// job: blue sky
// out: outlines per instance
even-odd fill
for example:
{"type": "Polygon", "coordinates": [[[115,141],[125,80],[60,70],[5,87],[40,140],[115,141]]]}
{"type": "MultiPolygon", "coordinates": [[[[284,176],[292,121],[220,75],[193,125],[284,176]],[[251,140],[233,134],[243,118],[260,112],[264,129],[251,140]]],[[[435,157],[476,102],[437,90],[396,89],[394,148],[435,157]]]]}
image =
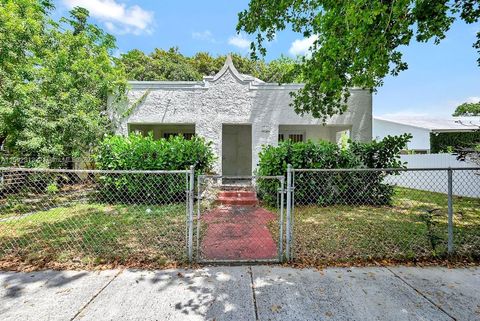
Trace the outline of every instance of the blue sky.
{"type": "MultiPolygon", "coordinates": [[[[88,8],[94,22],[116,36],[119,53],[137,48],[148,53],[156,47],[165,49],[177,45],[185,55],[191,55],[199,51],[207,51],[215,55],[231,52],[247,54],[251,36],[236,34],[237,13],[248,7],[248,0],[227,1],[223,0],[207,0],[203,1],[183,0],[56,0],[56,16],[66,15],[68,10],[74,6],[82,6],[88,8]]],[[[472,47],[476,33],[480,28],[480,24],[468,25],[457,21],[449,32],[446,39],[439,45],[413,43],[402,50],[410,68],[396,77],[387,77],[384,84],[374,96],[374,115],[394,114],[409,115],[436,116],[442,117],[450,115],[457,105],[466,101],[480,101],[480,70],[476,61],[478,55],[472,47]]],[[[312,41],[290,31],[285,31],[277,34],[276,40],[268,45],[267,61],[282,55],[294,56],[305,53],[312,41]]]]}

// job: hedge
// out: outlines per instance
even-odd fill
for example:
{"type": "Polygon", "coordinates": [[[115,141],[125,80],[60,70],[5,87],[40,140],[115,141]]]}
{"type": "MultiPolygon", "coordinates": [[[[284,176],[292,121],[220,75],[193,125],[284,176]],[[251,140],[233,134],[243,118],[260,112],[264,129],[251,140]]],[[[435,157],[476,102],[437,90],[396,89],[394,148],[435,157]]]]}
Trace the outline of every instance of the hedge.
{"type": "MultiPolygon", "coordinates": [[[[152,134],[144,137],[140,134],[132,134],[127,137],[119,136],[108,136],[100,144],[94,156],[96,168],[110,170],[188,170],[192,164],[195,168],[195,174],[204,173],[210,171],[214,160],[214,155],[210,144],[200,137],[194,137],[189,140],[179,136],[173,136],[167,139],[154,140],[152,134]]],[[[101,186],[100,193],[103,198],[111,201],[151,203],[163,203],[185,201],[186,184],[184,175],[176,174],[164,174],[160,175],[144,174],[116,174],[102,176],[99,181],[101,186]]]]}
{"type": "MultiPolygon", "coordinates": [[[[285,175],[288,163],[297,169],[329,169],[352,168],[400,168],[404,166],[400,159],[399,152],[406,148],[407,143],[411,138],[410,133],[399,136],[388,136],[381,141],[375,141],[366,143],[356,142],[350,142],[348,147],[343,148],[333,143],[325,141],[311,142],[313,141],[294,143],[290,141],[281,142],[278,146],[264,146],[259,156],[259,165],[257,174],[261,176],[270,176],[285,175]]],[[[392,186],[383,183],[383,178],[390,173],[380,172],[336,172],[332,173],[306,172],[295,172],[295,198],[297,203],[325,205],[338,204],[363,204],[382,205],[390,203],[393,192],[392,186]]],[[[273,202],[276,194],[274,185],[263,181],[259,186],[259,196],[268,202],[273,202]]]]}
{"type": "Polygon", "coordinates": [[[456,150],[464,148],[470,148],[480,143],[480,131],[474,131],[470,132],[453,132],[431,133],[430,136],[431,153],[451,152],[452,150],[456,150]]]}

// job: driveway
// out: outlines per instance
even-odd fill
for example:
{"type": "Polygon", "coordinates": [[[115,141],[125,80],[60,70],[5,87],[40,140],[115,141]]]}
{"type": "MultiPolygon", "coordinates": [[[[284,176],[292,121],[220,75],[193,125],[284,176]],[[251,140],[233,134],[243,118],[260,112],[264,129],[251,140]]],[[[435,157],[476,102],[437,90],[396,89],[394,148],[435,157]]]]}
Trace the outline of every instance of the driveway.
{"type": "Polygon", "coordinates": [[[72,271],[49,271],[26,273],[0,272],[0,319],[4,321],[11,320],[216,320],[430,320],[480,320],[480,268],[450,269],[439,267],[420,268],[406,267],[331,268],[323,270],[286,268],[278,266],[237,266],[233,267],[207,267],[196,270],[173,270],[155,271],[113,270],[98,272],[72,271]]]}

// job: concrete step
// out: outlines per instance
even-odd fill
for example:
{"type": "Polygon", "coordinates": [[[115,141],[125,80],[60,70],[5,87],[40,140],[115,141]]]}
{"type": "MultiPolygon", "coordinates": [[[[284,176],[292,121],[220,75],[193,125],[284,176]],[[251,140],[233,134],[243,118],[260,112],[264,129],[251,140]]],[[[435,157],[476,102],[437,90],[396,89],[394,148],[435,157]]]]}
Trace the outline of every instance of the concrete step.
{"type": "Polygon", "coordinates": [[[254,191],[238,190],[233,190],[229,191],[220,191],[218,195],[220,197],[234,197],[241,198],[239,197],[252,198],[256,198],[256,194],[254,191]]]}
{"type": "Polygon", "coordinates": [[[221,189],[223,191],[254,191],[254,188],[250,185],[242,185],[226,184],[222,184],[221,189]]]}
{"type": "Polygon", "coordinates": [[[253,206],[258,205],[258,199],[255,197],[225,197],[219,196],[217,199],[218,203],[222,205],[240,205],[253,206]]]}
{"type": "Polygon", "coordinates": [[[258,200],[255,191],[249,190],[238,189],[236,190],[228,190],[220,191],[217,197],[217,201],[222,205],[236,205],[253,206],[258,205],[258,200]]]}

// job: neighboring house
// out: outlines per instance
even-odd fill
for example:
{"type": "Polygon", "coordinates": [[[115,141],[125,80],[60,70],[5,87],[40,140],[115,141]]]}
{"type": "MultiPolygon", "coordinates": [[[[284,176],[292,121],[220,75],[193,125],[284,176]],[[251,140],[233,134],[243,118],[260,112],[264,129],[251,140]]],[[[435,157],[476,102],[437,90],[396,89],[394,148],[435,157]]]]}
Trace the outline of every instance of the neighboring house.
{"type": "Polygon", "coordinates": [[[348,111],[343,114],[331,117],[324,126],[321,121],[308,115],[302,116],[297,115],[289,104],[293,101],[289,93],[301,88],[302,84],[281,84],[267,83],[248,75],[240,74],[234,66],[229,56],[222,69],[214,76],[204,77],[203,81],[178,82],[162,81],[131,81],[128,96],[128,103],[116,104],[116,120],[118,124],[117,134],[125,135],[136,130],[143,133],[152,132],[155,138],[167,137],[171,135],[182,134],[188,138],[194,135],[203,137],[212,143],[213,149],[218,158],[214,170],[224,175],[251,175],[254,171],[263,145],[277,145],[279,140],[290,139],[296,141],[317,140],[322,139],[337,143],[343,133],[347,132],[352,139],[359,141],[370,141],[372,137],[372,96],[369,90],[351,89],[351,96],[348,101],[348,111]]]}
{"type": "Polygon", "coordinates": [[[421,154],[430,153],[431,148],[430,141],[430,135],[433,134],[461,132],[471,132],[480,129],[480,117],[457,117],[441,118],[410,116],[404,116],[376,117],[373,118],[373,137],[376,139],[382,139],[389,135],[400,135],[406,133],[410,133],[413,137],[407,146],[408,150],[421,154]]]}

